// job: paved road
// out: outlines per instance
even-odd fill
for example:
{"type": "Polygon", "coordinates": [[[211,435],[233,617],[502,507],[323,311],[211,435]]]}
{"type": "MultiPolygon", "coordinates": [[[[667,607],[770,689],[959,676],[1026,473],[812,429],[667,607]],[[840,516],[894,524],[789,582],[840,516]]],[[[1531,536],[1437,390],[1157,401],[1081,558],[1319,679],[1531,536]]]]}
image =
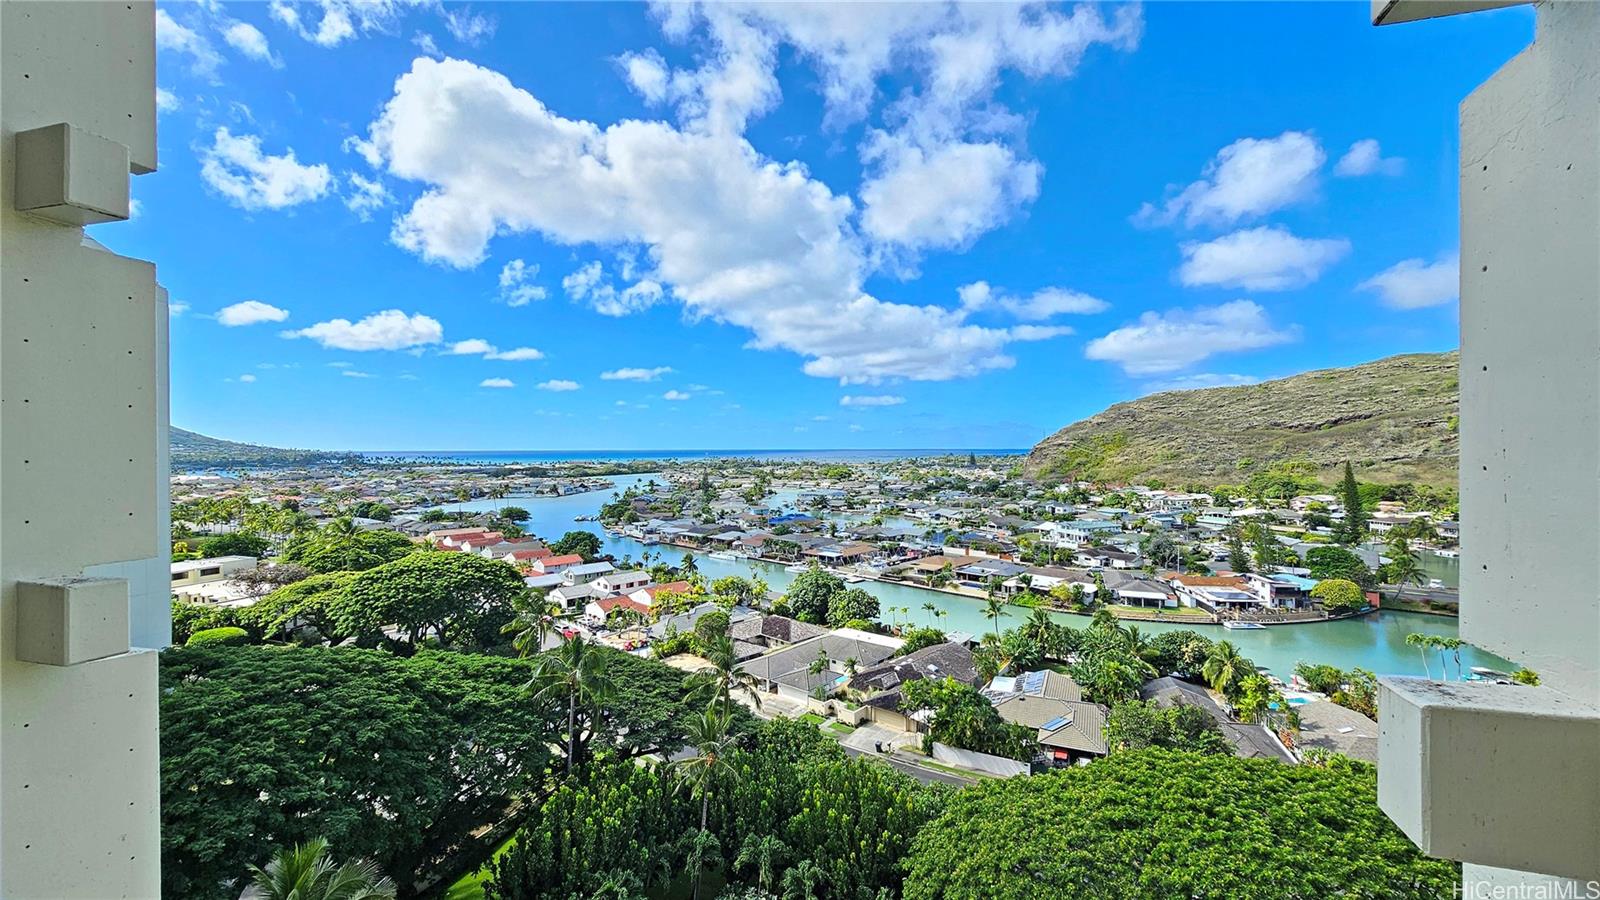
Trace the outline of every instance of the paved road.
{"type": "Polygon", "coordinates": [[[873,759],[888,765],[926,784],[940,782],[962,787],[974,784],[976,779],[966,778],[942,771],[932,769],[891,756],[869,751],[864,752],[848,746],[841,744],[846,753],[853,757],[873,759]]]}

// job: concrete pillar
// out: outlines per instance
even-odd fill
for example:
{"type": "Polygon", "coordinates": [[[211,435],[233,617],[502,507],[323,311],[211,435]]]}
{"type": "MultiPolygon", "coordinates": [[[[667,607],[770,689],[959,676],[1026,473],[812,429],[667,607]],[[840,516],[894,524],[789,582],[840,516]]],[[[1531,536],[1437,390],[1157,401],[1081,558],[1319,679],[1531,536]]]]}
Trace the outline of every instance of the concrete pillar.
{"type": "Polygon", "coordinates": [[[167,636],[166,462],[166,304],[151,264],[116,256],[85,236],[81,224],[127,218],[127,177],[156,168],[154,6],[146,0],[65,3],[0,1],[0,360],[0,898],[158,897],[159,893],[159,777],[155,651],[167,636]]]}
{"type": "MultiPolygon", "coordinates": [[[[1461,636],[1541,674],[1538,688],[1384,679],[1380,686],[1380,805],[1424,851],[1463,861],[1464,896],[1586,896],[1585,882],[1600,880],[1600,4],[1581,2],[1538,3],[1536,41],[1469,96],[1461,105],[1461,636]]],[[[1401,0],[1386,7],[1394,22],[1436,13],[1444,6],[1401,0]]]]}

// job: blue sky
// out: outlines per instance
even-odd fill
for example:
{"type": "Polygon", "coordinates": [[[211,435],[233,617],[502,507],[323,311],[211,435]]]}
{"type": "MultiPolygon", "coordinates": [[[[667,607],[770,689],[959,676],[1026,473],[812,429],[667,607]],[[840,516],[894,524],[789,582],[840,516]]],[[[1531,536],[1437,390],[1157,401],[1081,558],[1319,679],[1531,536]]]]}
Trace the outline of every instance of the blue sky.
{"type": "Polygon", "coordinates": [[[159,10],[160,171],[134,180],[135,219],[91,230],[115,251],[154,260],[172,299],[172,423],[209,434],[278,445],[370,449],[530,449],[1020,447],[1111,403],[1161,389],[1245,382],[1457,344],[1457,103],[1532,38],[1532,11],[1515,9],[1375,30],[1364,3],[1153,4],[1134,6],[447,4],[325,2],[162,5],[159,10]]]}

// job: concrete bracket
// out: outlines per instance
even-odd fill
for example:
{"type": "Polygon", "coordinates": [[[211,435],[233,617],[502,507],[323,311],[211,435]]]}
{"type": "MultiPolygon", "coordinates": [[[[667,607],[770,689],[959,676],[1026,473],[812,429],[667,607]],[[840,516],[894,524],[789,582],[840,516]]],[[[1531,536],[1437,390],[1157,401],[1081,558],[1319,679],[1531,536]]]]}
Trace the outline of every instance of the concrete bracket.
{"type": "Polygon", "coordinates": [[[77,226],[129,219],[130,212],[129,176],[130,150],[124,145],[63,122],[20,132],[15,136],[15,208],[19,211],[67,225],[77,226]]]}
{"type": "Polygon", "coordinates": [[[17,586],[16,656],[19,660],[54,666],[71,666],[125,653],[129,650],[129,599],[128,581],[118,578],[61,578],[20,582],[17,586]]]}

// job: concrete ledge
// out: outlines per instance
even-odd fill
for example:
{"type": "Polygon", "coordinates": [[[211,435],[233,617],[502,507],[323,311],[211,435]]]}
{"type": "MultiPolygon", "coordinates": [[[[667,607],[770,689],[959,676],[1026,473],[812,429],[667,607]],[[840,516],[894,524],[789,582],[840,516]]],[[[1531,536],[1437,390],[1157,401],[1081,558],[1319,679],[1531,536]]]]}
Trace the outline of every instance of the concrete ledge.
{"type": "Polygon", "coordinates": [[[126,653],[129,649],[129,621],[128,584],[126,580],[109,578],[62,578],[18,583],[16,590],[17,614],[16,655],[19,660],[54,666],[69,666],[126,653]]]}
{"type": "Polygon", "coordinates": [[[1390,677],[1379,680],[1380,743],[1378,797],[1380,807],[1426,854],[1483,865],[1582,879],[1600,877],[1600,711],[1550,688],[1390,677]]]}

